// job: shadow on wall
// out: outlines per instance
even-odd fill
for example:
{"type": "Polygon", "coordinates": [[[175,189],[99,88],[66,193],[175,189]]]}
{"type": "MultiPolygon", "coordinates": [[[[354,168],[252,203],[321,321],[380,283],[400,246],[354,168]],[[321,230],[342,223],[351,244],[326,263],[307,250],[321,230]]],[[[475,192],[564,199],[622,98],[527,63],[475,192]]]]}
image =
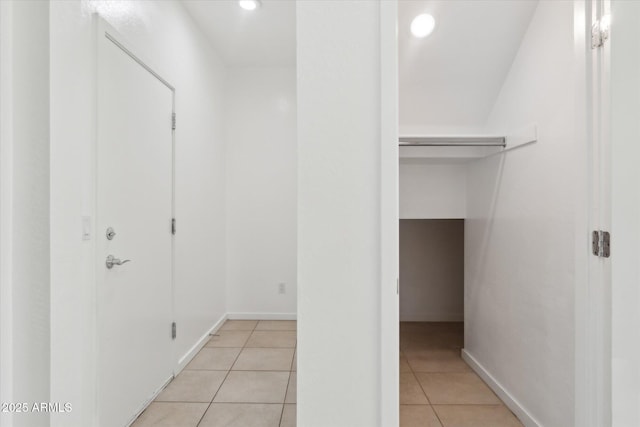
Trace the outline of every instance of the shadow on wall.
{"type": "Polygon", "coordinates": [[[464,292],[464,219],[402,219],[400,225],[400,321],[462,321],[464,316],[463,296],[464,292]]]}
{"type": "MultiPolygon", "coordinates": [[[[469,278],[473,277],[477,283],[484,283],[488,278],[487,257],[490,253],[489,248],[491,247],[498,200],[500,200],[500,193],[505,161],[509,153],[491,156],[477,162],[478,168],[482,167],[483,174],[479,180],[469,180],[467,190],[468,201],[467,221],[465,225],[465,276],[469,278]],[[478,196],[490,188],[492,196],[488,199],[478,196]],[[472,242],[479,242],[479,247],[471,248],[472,242]],[[481,232],[482,236],[475,236],[476,232],[481,232]],[[479,188],[484,191],[475,191],[479,188]]],[[[471,302],[477,299],[479,290],[469,286],[465,286],[464,295],[465,313],[469,319],[478,315],[476,305],[471,302]]],[[[473,325],[466,325],[467,328],[473,325]]],[[[471,168],[476,165],[472,164],[471,168]]]]}

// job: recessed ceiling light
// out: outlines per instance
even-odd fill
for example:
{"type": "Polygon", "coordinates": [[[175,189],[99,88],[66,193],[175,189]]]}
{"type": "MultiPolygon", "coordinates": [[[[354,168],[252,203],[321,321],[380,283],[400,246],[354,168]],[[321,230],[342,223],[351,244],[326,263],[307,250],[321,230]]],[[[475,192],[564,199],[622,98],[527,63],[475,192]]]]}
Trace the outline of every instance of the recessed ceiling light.
{"type": "Polygon", "coordinates": [[[435,20],[432,15],[428,14],[421,14],[414,18],[411,24],[411,31],[414,36],[418,38],[423,38],[427,36],[432,33],[435,27],[435,20]]]}
{"type": "Polygon", "coordinates": [[[260,0],[239,0],[239,5],[242,9],[250,11],[256,10],[261,4],[260,0]]]}

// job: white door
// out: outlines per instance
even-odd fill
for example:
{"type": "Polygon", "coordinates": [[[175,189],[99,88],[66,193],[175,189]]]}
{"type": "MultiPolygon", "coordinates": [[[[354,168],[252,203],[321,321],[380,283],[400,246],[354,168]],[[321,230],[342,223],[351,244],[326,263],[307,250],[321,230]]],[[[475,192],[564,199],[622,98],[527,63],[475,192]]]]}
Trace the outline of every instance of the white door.
{"type": "Polygon", "coordinates": [[[610,109],[607,113],[611,119],[611,213],[612,250],[611,254],[612,360],[612,427],[631,427],[640,425],[640,341],[640,170],[640,34],[640,1],[611,0],[610,56],[610,109]]]}
{"type": "Polygon", "coordinates": [[[97,218],[96,222],[97,292],[98,416],[101,427],[124,427],[171,376],[173,368],[172,323],[172,237],[171,226],[172,210],[173,132],[172,127],[173,89],[141,61],[117,42],[112,30],[102,24],[98,39],[98,75],[97,218]],[[123,263],[108,268],[105,261],[111,255],[123,263]],[[115,233],[110,240],[106,235],[109,228],[115,233]]]}

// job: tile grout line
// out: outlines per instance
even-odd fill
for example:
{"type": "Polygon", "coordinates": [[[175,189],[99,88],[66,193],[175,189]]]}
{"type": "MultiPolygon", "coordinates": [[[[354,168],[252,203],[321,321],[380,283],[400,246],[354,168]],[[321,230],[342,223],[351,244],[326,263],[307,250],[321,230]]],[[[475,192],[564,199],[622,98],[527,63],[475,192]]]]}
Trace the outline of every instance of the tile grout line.
{"type": "MultiPolygon", "coordinates": [[[[296,338],[296,343],[295,343],[293,348],[294,350],[294,354],[292,358],[292,360],[289,371],[289,377],[285,391],[280,417],[278,424],[278,427],[281,427],[284,411],[286,403],[286,397],[288,392],[289,386],[289,384],[291,380],[291,371],[295,354],[297,350],[297,340],[296,338]]],[[[259,321],[256,325],[256,329],[259,323],[259,321]]],[[[296,330],[296,337],[297,338],[297,327],[296,330]]],[[[278,371],[281,372],[287,372],[285,371],[278,371]]],[[[286,331],[280,331],[283,332],[288,332],[286,331]]],[[[268,347],[266,348],[270,348],[272,347],[268,347]]],[[[248,339],[247,342],[249,341],[248,339]]]]}
{"type": "Polygon", "coordinates": [[[440,422],[441,427],[444,427],[444,423],[443,423],[435,409],[422,384],[418,379],[416,374],[411,364],[410,364],[408,359],[402,350],[401,348],[400,350],[400,354],[403,354],[409,367],[411,372],[418,383],[425,396],[432,411],[438,420],[439,424],[440,422]]]}
{"type": "MultiPolygon", "coordinates": [[[[217,402],[228,404],[255,404],[282,405],[279,424],[282,423],[286,402],[286,398],[289,388],[293,366],[293,362],[297,351],[297,340],[293,347],[248,347],[247,345],[253,333],[257,331],[264,332],[293,332],[297,334],[297,328],[294,330],[269,329],[263,330],[257,328],[261,321],[257,320],[254,326],[251,330],[247,329],[243,330],[228,330],[224,331],[218,330],[221,332],[237,332],[248,331],[249,335],[241,347],[234,346],[230,347],[209,347],[205,344],[198,354],[205,348],[232,349],[239,349],[240,350],[236,356],[228,369],[189,369],[186,371],[225,372],[224,378],[221,382],[213,396],[209,402],[202,402],[175,400],[169,401],[159,401],[154,399],[155,402],[166,403],[193,404],[208,404],[205,410],[194,427],[200,427],[207,413],[211,408],[216,398],[229,376],[230,372],[288,372],[289,374],[285,395],[282,403],[260,402],[217,402]],[[279,350],[291,349],[295,350],[288,370],[271,370],[267,371],[261,370],[234,370],[233,368],[242,353],[246,349],[281,349],[279,350]]],[[[219,335],[216,333],[211,336],[219,335]]]]}
{"type": "MultiPolygon", "coordinates": [[[[407,359],[407,363],[414,378],[420,387],[429,405],[432,406],[431,400],[429,398],[421,383],[418,379],[416,373],[411,365],[405,355],[405,359],[407,359]]],[[[403,353],[402,350],[401,353],[403,353]]]]}
{"type": "MultiPolygon", "coordinates": [[[[241,347],[234,346],[226,347],[210,347],[206,344],[199,350],[196,356],[205,348],[220,349],[240,349],[229,369],[190,369],[184,368],[187,372],[191,371],[198,372],[226,372],[224,377],[210,401],[176,400],[160,400],[156,397],[151,403],[171,404],[208,404],[204,412],[197,422],[196,427],[200,426],[206,414],[214,402],[215,398],[224,384],[243,350],[247,348],[247,344],[253,332],[257,331],[260,320],[257,320],[254,327],[250,330],[217,330],[223,332],[249,332],[249,335],[241,347]]],[[[281,423],[285,403],[247,402],[223,402],[226,404],[244,404],[251,403],[273,405],[282,405],[280,419],[281,423]]],[[[291,378],[293,362],[293,357],[288,370],[271,370],[271,372],[289,372],[289,376],[285,393],[284,401],[285,400],[291,378]]],[[[263,330],[270,332],[279,332],[288,331],[297,333],[297,328],[292,331],[288,330],[272,329],[263,330]]],[[[240,372],[260,372],[260,370],[236,370],[240,372]]],[[[280,349],[289,349],[291,348],[264,347],[259,347],[257,348],[280,349]]],[[[209,341],[215,336],[220,336],[217,332],[210,335],[209,341]]],[[[294,352],[294,357],[297,349],[297,341],[293,348],[294,352]]],[[[134,424],[142,414],[134,420],[134,424]]],[[[145,408],[144,413],[149,408],[145,408]]],[[[171,382],[176,378],[174,377],[171,382]]]]}
{"type": "Polygon", "coordinates": [[[285,389],[285,395],[283,400],[282,411],[281,409],[280,419],[278,425],[278,427],[281,427],[282,423],[283,416],[286,403],[286,397],[288,393],[290,381],[291,381],[291,371],[289,371],[289,377],[288,381],[287,386],[285,389]]]}
{"type": "MultiPolygon", "coordinates": [[[[226,381],[233,366],[236,362],[243,350],[246,346],[246,341],[245,345],[241,348],[233,362],[230,366],[223,380],[213,396],[207,408],[196,425],[196,427],[199,427],[208,411],[211,407],[215,399],[215,398],[226,381]]],[[[251,332],[253,333],[259,322],[257,322],[251,332]]],[[[250,337],[246,340],[248,341],[250,337]]]]}
{"type": "MultiPolygon", "coordinates": [[[[428,404],[431,408],[439,422],[441,426],[445,426],[436,409],[435,406],[453,406],[472,407],[477,406],[505,408],[520,422],[520,421],[496,394],[489,388],[493,395],[497,397],[499,403],[456,403],[438,404],[434,405],[427,394],[422,383],[418,380],[420,386],[429,403],[428,404]]],[[[417,373],[426,374],[465,374],[469,373],[474,374],[486,385],[485,381],[472,371],[445,371],[423,372],[416,372],[405,353],[401,344],[399,351],[399,355],[405,358],[410,371],[417,380],[417,373]]],[[[406,404],[404,405],[417,406],[426,406],[421,404],[406,404]]],[[[456,347],[455,350],[459,351],[460,347],[456,347]]],[[[465,365],[469,365],[465,361],[465,365]]]]}

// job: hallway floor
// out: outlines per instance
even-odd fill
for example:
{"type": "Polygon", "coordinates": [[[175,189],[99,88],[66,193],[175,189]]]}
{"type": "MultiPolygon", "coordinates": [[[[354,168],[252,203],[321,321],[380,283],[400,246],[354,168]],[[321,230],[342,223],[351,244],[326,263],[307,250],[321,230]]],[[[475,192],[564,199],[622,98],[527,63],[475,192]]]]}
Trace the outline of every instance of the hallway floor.
{"type": "Polygon", "coordinates": [[[296,321],[260,321],[228,320],[186,367],[133,423],[132,427],[293,427],[296,423],[296,321]]]}
{"type": "MultiPolygon", "coordinates": [[[[296,427],[296,321],[262,321],[228,320],[185,368],[134,422],[133,427],[296,427]]],[[[463,322],[400,322],[400,427],[522,427],[521,423],[459,356],[463,344],[463,322]]]]}
{"type": "Polygon", "coordinates": [[[460,353],[464,343],[464,324],[460,322],[400,322],[400,427],[522,427],[521,423],[502,402],[462,359],[460,353]]]}

